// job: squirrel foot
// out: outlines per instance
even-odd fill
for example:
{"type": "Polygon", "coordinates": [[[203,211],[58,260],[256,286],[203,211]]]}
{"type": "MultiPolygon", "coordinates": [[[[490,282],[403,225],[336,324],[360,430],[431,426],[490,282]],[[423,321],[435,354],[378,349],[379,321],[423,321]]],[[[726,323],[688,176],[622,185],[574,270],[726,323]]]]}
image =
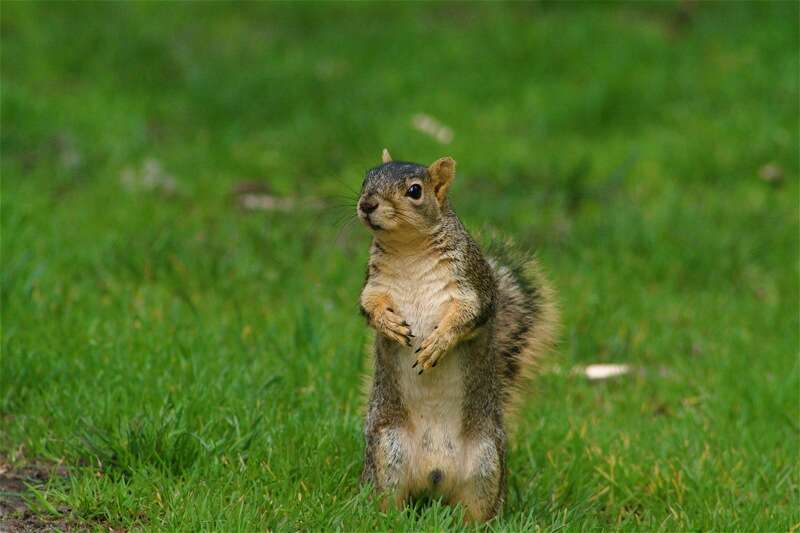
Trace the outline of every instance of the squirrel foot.
{"type": "Polygon", "coordinates": [[[375,328],[383,335],[401,344],[411,347],[411,340],[414,336],[411,331],[410,326],[401,316],[397,314],[390,308],[385,308],[379,315],[375,317],[374,322],[375,328]]]}
{"type": "Polygon", "coordinates": [[[412,368],[420,367],[419,374],[424,371],[434,367],[450,346],[451,342],[448,335],[441,333],[441,329],[435,329],[427,338],[423,340],[416,352],[417,358],[412,368]]]}

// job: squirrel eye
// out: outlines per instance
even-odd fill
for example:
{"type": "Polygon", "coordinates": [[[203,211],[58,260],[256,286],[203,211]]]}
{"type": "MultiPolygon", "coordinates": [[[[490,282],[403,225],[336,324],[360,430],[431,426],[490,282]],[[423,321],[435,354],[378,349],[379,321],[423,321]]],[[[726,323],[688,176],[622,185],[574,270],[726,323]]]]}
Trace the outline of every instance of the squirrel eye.
{"type": "Polygon", "coordinates": [[[416,200],[420,198],[422,194],[422,187],[418,184],[413,184],[407,189],[406,196],[416,200]]]}

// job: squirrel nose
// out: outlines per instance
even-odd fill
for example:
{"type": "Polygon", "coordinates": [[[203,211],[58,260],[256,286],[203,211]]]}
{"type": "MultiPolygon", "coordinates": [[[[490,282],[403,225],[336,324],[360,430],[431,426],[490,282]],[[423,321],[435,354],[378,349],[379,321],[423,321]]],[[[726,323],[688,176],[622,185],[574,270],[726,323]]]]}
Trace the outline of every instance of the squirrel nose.
{"type": "Polygon", "coordinates": [[[377,209],[379,202],[371,203],[366,200],[361,200],[359,204],[359,208],[366,214],[370,214],[377,209]]]}

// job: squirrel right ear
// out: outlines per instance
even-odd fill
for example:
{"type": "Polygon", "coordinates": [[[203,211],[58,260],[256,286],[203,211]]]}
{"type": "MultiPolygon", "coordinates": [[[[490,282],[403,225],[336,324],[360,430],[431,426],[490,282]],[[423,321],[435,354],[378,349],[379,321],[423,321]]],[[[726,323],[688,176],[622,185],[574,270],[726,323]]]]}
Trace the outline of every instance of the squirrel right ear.
{"type": "Polygon", "coordinates": [[[392,158],[387,148],[384,148],[382,152],[382,161],[384,164],[387,163],[392,162],[392,158]]]}
{"type": "Polygon", "coordinates": [[[431,177],[437,199],[440,205],[444,201],[448,189],[454,177],[455,171],[455,160],[448,156],[439,159],[433,163],[428,168],[428,172],[431,177]]]}

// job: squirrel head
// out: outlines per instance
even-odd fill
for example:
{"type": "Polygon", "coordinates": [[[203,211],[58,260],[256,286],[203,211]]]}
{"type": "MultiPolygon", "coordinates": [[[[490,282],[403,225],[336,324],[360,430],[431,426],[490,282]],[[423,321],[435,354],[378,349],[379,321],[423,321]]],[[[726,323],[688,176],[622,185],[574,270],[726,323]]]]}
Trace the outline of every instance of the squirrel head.
{"type": "Polygon", "coordinates": [[[436,225],[440,218],[446,205],[448,189],[453,180],[455,169],[455,161],[450,157],[443,157],[428,166],[408,162],[392,161],[388,151],[384,148],[382,156],[383,163],[367,172],[362,186],[357,208],[357,213],[362,222],[380,237],[401,239],[415,236],[436,225]]]}

